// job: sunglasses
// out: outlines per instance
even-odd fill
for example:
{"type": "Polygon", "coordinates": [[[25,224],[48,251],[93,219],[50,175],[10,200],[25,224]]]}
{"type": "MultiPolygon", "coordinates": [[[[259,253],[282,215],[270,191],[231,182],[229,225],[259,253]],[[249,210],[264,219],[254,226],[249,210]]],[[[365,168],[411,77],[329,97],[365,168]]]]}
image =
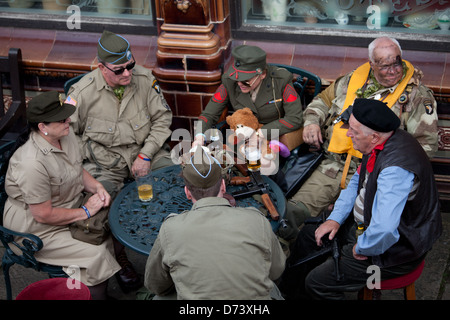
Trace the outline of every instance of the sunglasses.
{"type": "MultiPolygon", "coordinates": [[[[118,69],[111,69],[107,66],[104,64],[103,64],[107,69],[111,71],[116,75],[121,75],[126,70],[130,71],[131,70],[135,67],[135,60],[124,67],[122,67],[118,69]]],[[[133,58],[134,60],[134,57],[133,58]]]]}

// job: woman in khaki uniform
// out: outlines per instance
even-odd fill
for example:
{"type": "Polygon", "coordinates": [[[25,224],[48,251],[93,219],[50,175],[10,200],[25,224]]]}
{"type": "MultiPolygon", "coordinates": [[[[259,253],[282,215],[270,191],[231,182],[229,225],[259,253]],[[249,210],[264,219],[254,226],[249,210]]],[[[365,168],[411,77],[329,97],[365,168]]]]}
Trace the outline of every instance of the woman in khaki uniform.
{"type": "Polygon", "coordinates": [[[62,266],[67,273],[69,266],[80,267],[79,280],[90,287],[92,299],[105,298],[107,280],[120,269],[115,259],[112,238],[108,239],[98,246],[89,244],[72,238],[68,225],[78,220],[84,220],[88,215],[93,216],[104,207],[109,206],[111,198],[102,185],[91,176],[82,166],[82,161],[77,141],[69,125],[71,115],[75,110],[74,106],[61,103],[58,92],[45,92],[31,100],[27,109],[27,118],[30,124],[30,133],[28,139],[13,155],[10,161],[6,177],[5,186],[8,197],[5,205],[4,218],[4,226],[16,231],[32,233],[40,237],[45,245],[35,256],[37,260],[49,264],[62,266]],[[84,205],[85,209],[80,207],[84,197],[82,191],[89,192],[93,194],[84,205]]]}

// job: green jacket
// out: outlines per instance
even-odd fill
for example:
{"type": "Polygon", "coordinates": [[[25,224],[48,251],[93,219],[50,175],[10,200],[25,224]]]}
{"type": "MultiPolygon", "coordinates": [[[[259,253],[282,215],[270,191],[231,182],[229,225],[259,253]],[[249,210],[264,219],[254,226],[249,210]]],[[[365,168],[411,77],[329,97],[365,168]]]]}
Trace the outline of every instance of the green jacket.
{"type": "Polygon", "coordinates": [[[280,277],[285,267],[285,256],[267,218],[258,210],[250,207],[244,208],[232,207],[227,199],[219,197],[206,197],[195,202],[191,210],[178,214],[169,215],[161,226],[159,233],[148,258],[145,271],[145,286],[152,292],[158,295],[170,294],[175,288],[179,299],[206,300],[204,299],[239,300],[270,299],[270,293],[274,281],[280,277]]]}

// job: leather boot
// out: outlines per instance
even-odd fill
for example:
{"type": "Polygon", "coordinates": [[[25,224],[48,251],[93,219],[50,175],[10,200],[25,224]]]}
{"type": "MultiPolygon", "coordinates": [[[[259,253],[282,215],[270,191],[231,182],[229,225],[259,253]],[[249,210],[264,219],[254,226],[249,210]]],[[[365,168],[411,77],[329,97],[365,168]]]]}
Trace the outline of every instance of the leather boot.
{"type": "Polygon", "coordinates": [[[117,261],[121,267],[121,270],[118,271],[115,276],[123,292],[126,293],[138,290],[143,284],[141,279],[137,272],[134,269],[130,261],[128,259],[125,250],[121,250],[120,254],[117,255],[116,258],[117,261]]]}

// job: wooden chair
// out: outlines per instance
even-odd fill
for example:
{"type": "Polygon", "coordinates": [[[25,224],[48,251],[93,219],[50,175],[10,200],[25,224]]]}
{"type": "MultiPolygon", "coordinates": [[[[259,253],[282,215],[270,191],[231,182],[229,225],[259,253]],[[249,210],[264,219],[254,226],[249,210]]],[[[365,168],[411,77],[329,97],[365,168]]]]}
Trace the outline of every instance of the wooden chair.
{"type": "Polygon", "coordinates": [[[374,289],[372,290],[366,287],[363,290],[362,296],[363,300],[373,300],[375,295],[379,300],[381,293],[376,290],[390,290],[403,289],[404,293],[404,300],[416,300],[415,289],[415,282],[420,276],[423,270],[424,266],[424,261],[422,261],[420,265],[414,270],[408,274],[396,278],[385,280],[380,282],[380,289],[374,289]]]}
{"type": "Polygon", "coordinates": [[[19,264],[27,268],[32,268],[38,271],[48,272],[50,277],[68,277],[61,267],[40,263],[35,259],[34,254],[42,248],[43,244],[41,239],[33,234],[21,233],[13,231],[3,226],[3,215],[4,207],[7,197],[5,190],[5,177],[9,161],[16,148],[16,143],[27,130],[26,119],[26,107],[24,86],[21,68],[21,53],[20,49],[10,49],[8,57],[0,57],[0,171],[0,239],[5,250],[2,260],[2,265],[8,301],[12,298],[9,270],[12,265],[19,264]],[[10,105],[5,108],[4,101],[3,86],[11,91],[12,101],[10,105]],[[22,239],[20,243],[16,239],[22,239]]]}

